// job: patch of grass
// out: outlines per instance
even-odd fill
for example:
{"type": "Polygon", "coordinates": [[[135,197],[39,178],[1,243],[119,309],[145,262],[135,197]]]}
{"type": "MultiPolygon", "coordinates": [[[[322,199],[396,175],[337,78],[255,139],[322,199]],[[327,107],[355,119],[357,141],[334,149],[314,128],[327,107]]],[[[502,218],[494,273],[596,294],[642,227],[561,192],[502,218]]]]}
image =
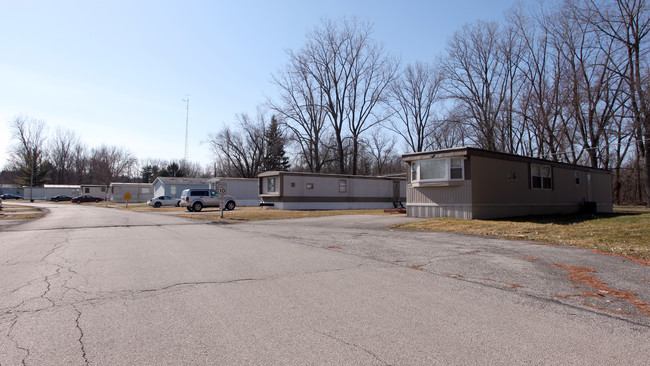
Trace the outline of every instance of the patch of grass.
{"type": "Polygon", "coordinates": [[[392,226],[393,229],[449,232],[473,235],[540,242],[552,244],[573,246],[586,248],[609,254],[621,255],[650,263],[650,209],[642,208],[616,207],[614,214],[544,216],[489,220],[466,220],[451,218],[430,219],[392,226]]]}
{"type": "Polygon", "coordinates": [[[45,214],[40,209],[32,207],[27,208],[20,206],[11,206],[5,205],[2,211],[0,211],[0,220],[22,220],[37,219],[43,217],[45,214]]]}
{"type": "Polygon", "coordinates": [[[246,207],[238,208],[233,211],[224,211],[224,219],[220,218],[221,212],[217,209],[206,208],[207,212],[203,211],[199,213],[188,213],[184,207],[179,210],[186,212],[177,214],[176,216],[197,219],[230,223],[271,220],[293,219],[345,215],[390,215],[382,209],[362,210],[276,210],[262,209],[258,207],[246,207]]]}

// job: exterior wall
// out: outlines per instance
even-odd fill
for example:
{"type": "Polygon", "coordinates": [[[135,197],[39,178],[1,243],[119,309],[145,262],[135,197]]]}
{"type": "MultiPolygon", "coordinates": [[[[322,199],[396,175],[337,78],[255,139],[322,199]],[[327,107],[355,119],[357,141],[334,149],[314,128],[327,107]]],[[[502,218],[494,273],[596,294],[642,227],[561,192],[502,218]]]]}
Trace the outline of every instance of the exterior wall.
{"type": "Polygon", "coordinates": [[[107,194],[105,186],[95,185],[81,185],[81,190],[80,195],[86,195],[86,194],[101,198],[106,199],[107,194]]]}
{"type": "Polygon", "coordinates": [[[16,194],[14,195],[24,196],[23,192],[24,194],[23,188],[17,186],[12,184],[0,184],[0,194],[16,194]]]}
{"type": "Polygon", "coordinates": [[[149,183],[112,183],[110,189],[111,193],[109,198],[111,202],[122,203],[127,201],[122,197],[128,192],[133,198],[128,202],[134,203],[145,202],[154,197],[153,194],[154,193],[153,184],[149,183]]]}
{"type": "Polygon", "coordinates": [[[320,209],[367,209],[394,208],[394,181],[398,182],[399,186],[398,194],[400,202],[404,202],[406,198],[406,187],[405,180],[399,179],[348,176],[344,175],[329,175],[290,173],[282,173],[274,175],[264,175],[259,177],[259,193],[264,203],[273,203],[275,208],[282,209],[309,210],[320,209]],[[268,192],[268,180],[275,178],[276,191],[268,192]],[[345,192],[339,192],[341,181],[345,182],[345,192]]]}
{"type": "Polygon", "coordinates": [[[259,206],[260,202],[260,199],[258,191],[258,179],[238,178],[216,178],[210,180],[210,189],[217,189],[218,183],[226,183],[227,187],[227,195],[233,198],[239,207],[252,207],[259,206]]]}
{"type": "Polygon", "coordinates": [[[563,214],[578,213],[586,201],[595,201],[599,212],[612,212],[610,173],[606,172],[589,171],[564,164],[560,166],[548,162],[552,167],[553,189],[536,189],[530,188],[530,182],[529,163],[521,161],[514,161],[490,158],[479,156],[470,156],[471,173],[474,180],[472,195],[472,218],[480,219],[532,215],[563,214]],[[590,190],[587,175],[591,176],[591,188],[590,190]],[[580,178],[580,182],[576,185],[576,174],[580,178]],[[513,175],[517,178],[512,179],[513,175]],[[589,193],[593,191],[598,193],[589,193]]]}
{"type": "Polygon", "coordinates": [[[597,212],[612,212],[613,208],[611,196],[611,175],[609,171],[518,156],[468,148],[459,148],[433,152],[404,155],[404,160],[410,163],[422,159],[461,156],[465,158],[465,180],[444,182],[433,184],[408,184],[407,215],[417,217],[455,217],[469,219],[482,219],[532,215],[577,213],[583,208],[585,202],[596,202],[597,212]],[[530,164],[550,165],[552,170],[552,189],[531,189],[530,164]]]}
{"type": "Polygon", "coordinates": [[[176,198],[180,198],[182,191],[186,189],[193,189],[208,188],[210,187],[208,179],[189,178],[166,178],[157,178],[153,184],[153,194],[150,198],[164,195],[168,195],[176,198]]]}
{"type": "Polygon", "coordinates": [[[439,185],[423,186],[415,188],[413,187],[408,188],[406,209],[407,207],[407,216],[418,217],[454,217],[468,219],[472,218],[472,180],[465,180],[449,185],[439,185]]]}

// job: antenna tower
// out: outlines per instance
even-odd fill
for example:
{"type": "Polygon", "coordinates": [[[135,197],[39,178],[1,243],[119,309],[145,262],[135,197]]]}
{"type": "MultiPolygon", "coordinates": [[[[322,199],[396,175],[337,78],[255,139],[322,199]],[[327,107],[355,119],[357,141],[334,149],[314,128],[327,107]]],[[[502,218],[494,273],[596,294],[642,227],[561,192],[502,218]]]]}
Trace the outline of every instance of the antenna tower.
{"type": "Polygon", "coordinates": [[[189,139],[189,95],[186,95],[186,98],[181,100],[186,103],[186,123],[185,140],[184,157],[184,161],[187,162],[188,160],[189,139]]]}

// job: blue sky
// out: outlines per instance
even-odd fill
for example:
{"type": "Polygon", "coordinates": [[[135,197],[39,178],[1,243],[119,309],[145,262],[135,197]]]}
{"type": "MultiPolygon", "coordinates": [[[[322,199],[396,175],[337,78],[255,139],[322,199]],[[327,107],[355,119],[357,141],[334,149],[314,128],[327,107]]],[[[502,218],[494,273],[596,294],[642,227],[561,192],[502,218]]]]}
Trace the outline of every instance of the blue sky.
{"type": "Polygon", "coordinates": [[[396,1],[200,1],[196,0],[138,1],[30,1],[0,0],[0,124],[0,167],[5,166],[10,139],[8,123],[20,114],[45,121],[51,134],[59,127],[73,130],[89,148],[103,144],[122,146],[139,158],[183,159],[185,144],[185,96],[190,95],[189,159],[205,166],[213,159],[205,141],[206,136],[233,122],[235,115],[244,112],[254,116],[257,107],[276,94],[276,88],[270,83],[271,75],[287,62],[286,49],[298,50],[305,43],[306,35],[325,18],[355,17],[373,24],[375,41],[382,44],[387,52],[400,56],[402,64],[433,60],[444,51],[447,39],[464,24],[479,20],[501,20],[504,12],[513,5],[514,0],[396,1]]]}

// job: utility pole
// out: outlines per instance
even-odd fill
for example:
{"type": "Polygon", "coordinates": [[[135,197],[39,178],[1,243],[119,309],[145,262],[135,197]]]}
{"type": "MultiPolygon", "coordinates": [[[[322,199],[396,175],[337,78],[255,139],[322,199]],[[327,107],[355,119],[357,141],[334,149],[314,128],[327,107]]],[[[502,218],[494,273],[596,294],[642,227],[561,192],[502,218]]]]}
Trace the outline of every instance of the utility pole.
{"type": "Polygon", "coordinates": [[[188,160],[189,138],[189,94],[187,94],[185,99],[182,99],[182,101],[186,102],[186,125],[185,142],[184,157],[184,161],[186,164],[188,160]]]}

